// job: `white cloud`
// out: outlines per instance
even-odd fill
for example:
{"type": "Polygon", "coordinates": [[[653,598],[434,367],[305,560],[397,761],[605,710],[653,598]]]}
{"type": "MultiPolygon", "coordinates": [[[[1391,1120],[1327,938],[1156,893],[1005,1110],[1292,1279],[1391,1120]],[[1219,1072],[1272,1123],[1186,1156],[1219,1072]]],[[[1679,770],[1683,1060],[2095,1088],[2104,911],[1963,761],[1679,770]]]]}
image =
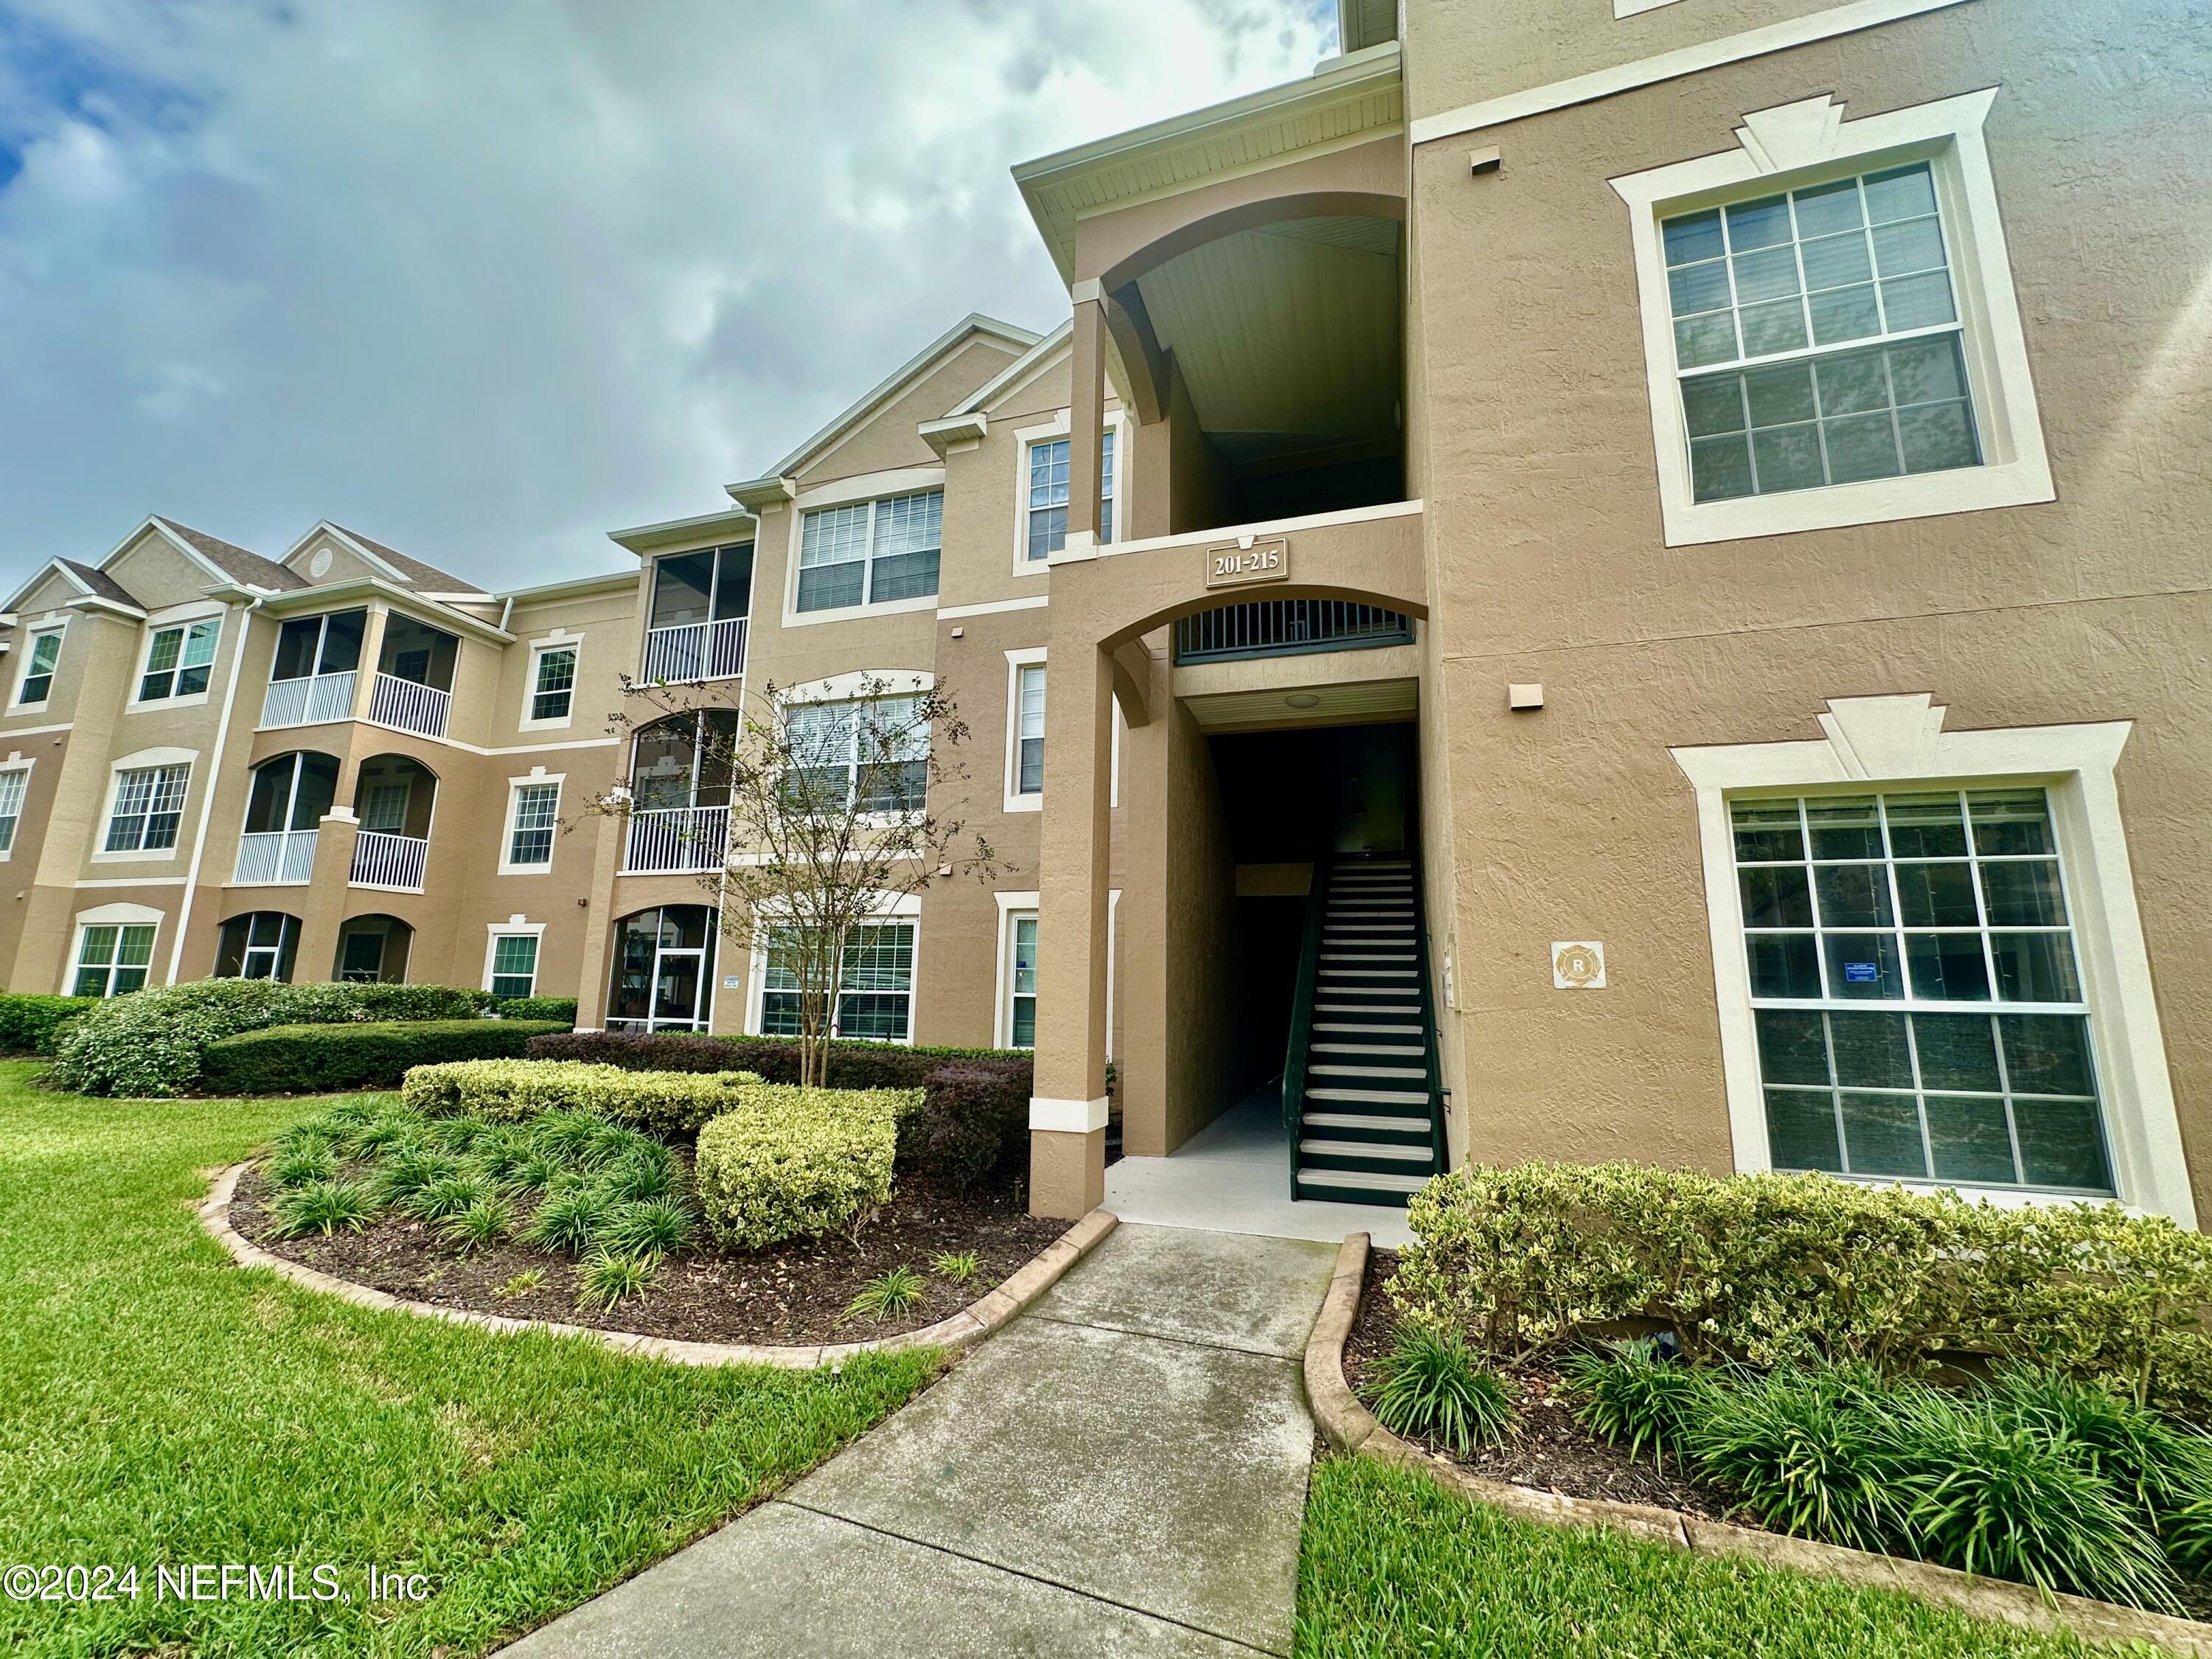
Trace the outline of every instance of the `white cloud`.
{"type": "Polygon", "coordinates": [[[36,0],[30,27],[0,32],[0,586],[50,556],[94,556],[150,510],[272,551],[323,514],[487,581],[511,583],[607,568],[606,527],[706,510],[960,315],[978,309],[1042,329],[1059,320],[1066,301],[1006,172],[1015,161],[1303,74],[1331,48],[1328,0],[1161,0],[1138,9],[1075,0],[823,0],[793,7],[718,0],[449,5],[440,0],[161,4],[157,0],[36,0]]]}

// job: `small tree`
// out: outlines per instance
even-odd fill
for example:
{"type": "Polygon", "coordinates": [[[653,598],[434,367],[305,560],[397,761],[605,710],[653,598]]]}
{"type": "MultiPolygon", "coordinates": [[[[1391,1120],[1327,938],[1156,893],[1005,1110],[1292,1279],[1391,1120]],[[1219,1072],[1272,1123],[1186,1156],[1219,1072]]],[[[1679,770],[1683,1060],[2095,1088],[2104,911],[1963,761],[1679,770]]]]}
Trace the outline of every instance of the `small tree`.
{"type": "MultiPolygon", "coordinates": [[[[735,709],[710,700],[706,683],[624,684],[624,708],[612,716],[610,731],[632,736],[673,719],[692,720],[699,794],[727,793],[726,827],[694,811],[672,833],[693,842],[689,866],[717,865],[700,882],[713,896],[722,936],[744,954],[764,944],[769,961],[795,982],[802,1084],[822,1086],[848,951],[858,929],[882,917],[888,907],[943,878],[965,873],[987,881],[995,872],[990,847],[980,834],[928,810],[945,786],[967,777],[960,756],[969,732],[950,697],[937,690],[898,684],[892,677],[865,676],[849,700],[808,701],[768,683],[735,709]]],[[[586,804],[586,811],[624,817],[645,809],[625,781],[586,804]]]]}

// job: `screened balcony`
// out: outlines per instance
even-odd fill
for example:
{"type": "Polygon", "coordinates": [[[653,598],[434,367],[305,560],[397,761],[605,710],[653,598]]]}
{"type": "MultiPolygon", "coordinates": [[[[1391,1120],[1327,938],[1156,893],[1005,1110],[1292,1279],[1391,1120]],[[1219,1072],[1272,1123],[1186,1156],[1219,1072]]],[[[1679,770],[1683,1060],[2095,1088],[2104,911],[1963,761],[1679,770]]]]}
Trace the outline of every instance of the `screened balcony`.
{"type": "Polygon", "coordinates": [[[665,556],[654,562],[652,604],[640,677],[647,684],[738,678],[744,672],[754,548],[747,543],[665,556]]]}
{"type": "Polygon", "coordinates": [[[623,873],[697,873],[721,869],[728,844],[729,760],[738,733],[739,717],[736,710],[715,709],[678,714],[642,729],[635,738],[630,782],[631,804],[623,873]]]}
{"type": "Polygon", "coordinates": [[[339,762],[330,755],[306,752],[283,755],[264,762],[253,769],[246,814],[232,878],[234,885],[305,885],[312,881],[320,822],[334,801],[339,762]]]}
{"type": "Polygon", "coordinates": [[[340,721],[351,718],[367,615],[365,609],[294,618],[283,623],[260,720],[262,729],[277,729],[340,721]]]}
{"type": "Polygon", "coordinates": [[[412,757],[385,754],[362,763],[355,795],[354,811],[359,824],[349,877],[351,886],[416,893],[423,890],[428,841],[437,787],[436,775],[412,757]]]}
{"type": "Polygon", "coordinates": [[[372,723],[422,736],[442,737],[447,729],[452,690],[459,650],[458,636],[395,611],[388,615],[376,675],[372,687],[368,717],[372,723]]]}

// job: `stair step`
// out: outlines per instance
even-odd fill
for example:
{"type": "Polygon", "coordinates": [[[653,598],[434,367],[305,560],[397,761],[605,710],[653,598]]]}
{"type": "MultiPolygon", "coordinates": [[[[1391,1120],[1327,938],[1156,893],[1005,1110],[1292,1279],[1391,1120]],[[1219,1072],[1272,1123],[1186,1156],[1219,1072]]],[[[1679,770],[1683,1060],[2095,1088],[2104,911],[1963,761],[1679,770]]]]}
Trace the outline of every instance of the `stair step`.
{"type": "Polygon", "coordinates": [[[1312,1053],[1318,1054],[1421,1056],[1425,1052],[1422,1044],[1316,1042],[1312,1046],[1312,1053]]]}
{"type": "Polygon", "coordinates": [[[1332,1021],[1315,1024],[1314,1031],[1334,1034],[1371,1033],[1379,1034],[1391,1034],[1419,1033],[1418,1025],[1383,1024],[1351,1024],[1332,1021]]]}
{"type": "Polygon", "coordinates": [[[1310,1086],[1305,1091],[1308,1100],[1327,1100],[1395,1104],[1419,1104],[1426,1109],[1430,1097],[1425,1091],[1362,1089],[1342,1085],[1310,1086]]]}
{"type": "Polygon", "coordinates": [[[1428,1177],[1401,1173],[1338,1170],[1301,1173],[1296,1181],[1297,1196],[1307,1200],[1387,1205],[1403,1207],[1406,1200],[1421,1189],[1428,1177]]]}
{"type": "Polygon", "coordinates": [[[1306,1111],[1302,1117],[1302,1126],[1307,1130],[1347,1132],[1366,1131],[1380,1133],[1419,1136],[1425,1146],[1428,1126],[1425,1115],[1343,1113],[1330,1111],[1306,1111]]]}
{"type": "Polygon", "coordinates": [[[1413,1089],[1426,1082],[1426,1070],[1417,1068],[1407,1070],[1356,1066],[1310,1066],[1309,1077],[1328,1080],[1324,1086],[1364,1085],[1387,1089],[1413,1089]]]}

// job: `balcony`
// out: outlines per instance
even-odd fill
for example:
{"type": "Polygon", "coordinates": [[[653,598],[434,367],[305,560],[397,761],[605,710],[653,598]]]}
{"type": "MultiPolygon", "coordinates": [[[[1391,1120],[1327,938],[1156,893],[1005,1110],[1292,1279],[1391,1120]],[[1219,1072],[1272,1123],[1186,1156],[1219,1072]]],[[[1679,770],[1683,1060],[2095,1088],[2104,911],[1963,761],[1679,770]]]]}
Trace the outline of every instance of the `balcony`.
{"type": "Polygon", "coordinates": [[[242,834],[233,878],[234,884],[306,884],[311,882],[319,831],[307,830],[242,834]]]}
{"type": "Polygon", "coordinates": [[[349,880],[352,886],[417,893],[422,891],[428,839],[400,834],[364,830],[357,833],[349,880]]]}
{"type": "Polygon", "coordinates": [[[726,805],[639,811],[631,814],[623,873],[706,873],[723,868],[727,842],[729,810],[726,805]]]}
{"type": "Polygon", "coordinates": [[[368,719],[371,723],[426,737],[442,738],[447,731],[451,700],[451,692],[380,671],[373,683],[368,719]]]}
{"type": "Polygon", "coordinates": [[[1174,661],[1180,665],[1412,644],[1413,620],[1402,613],[1373,605],[1340,600],[1292,599],[1228,605],[1184,617],[1176,623],[1174,661]]]}
{"type": "Polygon", "coordinates": [[[271,680],[268,687],[260,720],[261,729],[277,729],[342,721],[351,717],[357,676],[354,670],[271,680]]]}
{"type": "Polygon", "coordinates": [[[736,678],[744,673],[749,619],[738,617],[708,623],[705,622],[648,629],[640,678],[647,684],[663,684],[736,678]]]}

